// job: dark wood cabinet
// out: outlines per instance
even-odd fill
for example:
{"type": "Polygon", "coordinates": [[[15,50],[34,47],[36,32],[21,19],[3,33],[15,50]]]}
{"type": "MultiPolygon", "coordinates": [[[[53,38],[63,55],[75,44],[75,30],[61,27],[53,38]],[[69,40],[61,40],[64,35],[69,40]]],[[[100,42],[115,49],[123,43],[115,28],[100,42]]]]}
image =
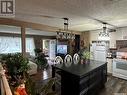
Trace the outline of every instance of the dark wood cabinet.
{"type": "Polygon", "coordinates": [[[59,67],[55,66],[54,68],[62,70],[61,71],[61,95],[96,95],[99,91],[100,89],[104,87],[104,85],[107,80],[107,68],[106,63],[99,64],[99,60],[98,63],[93,61],[90,62],[94,62],[95,63],[85,64],[78,64],[76,68],[76,66],[72,64],[72,66],[68,67],[63,67],[65,66],[59,67]],[[76,70],[78,71],[75,71],[76,70]]]}

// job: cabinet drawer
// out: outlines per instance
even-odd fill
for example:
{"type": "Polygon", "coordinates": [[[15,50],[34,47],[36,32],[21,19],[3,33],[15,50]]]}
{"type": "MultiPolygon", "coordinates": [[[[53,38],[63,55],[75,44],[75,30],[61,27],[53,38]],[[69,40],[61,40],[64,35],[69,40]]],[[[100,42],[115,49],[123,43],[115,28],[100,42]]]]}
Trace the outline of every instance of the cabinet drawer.
{"type": "Polygon", "coordinates": [[[80,79],[80,84],[87,82],[89,79],[89,75],[86,76],[80,79]]]}
{"type": "Polygon", "coordinates": [[[80,90],[80,95],[88,95],[88,87],[86,88],[81,91],[80,90]]]}
{"type": "Polygon", "coordinates": [[[87,88],[88,86],[89,80],[89,76],[87,76],[85,77],[80,80],[80,84],[79,85],[80,91],[81,91],[87,88]]]}

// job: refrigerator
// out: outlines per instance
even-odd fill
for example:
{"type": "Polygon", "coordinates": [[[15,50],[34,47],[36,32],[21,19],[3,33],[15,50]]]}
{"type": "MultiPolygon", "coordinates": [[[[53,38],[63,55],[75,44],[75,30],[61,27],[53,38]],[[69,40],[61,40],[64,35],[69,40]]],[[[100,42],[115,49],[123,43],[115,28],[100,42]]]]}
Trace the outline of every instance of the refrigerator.
{"type": "Polygon", "coordinates": [[[107,41],[93,41],[90,47],[91,57],[91,59],[95,60],[100,61],[106,62],[106,60],[109,48],[109,42],[107,41]]]}

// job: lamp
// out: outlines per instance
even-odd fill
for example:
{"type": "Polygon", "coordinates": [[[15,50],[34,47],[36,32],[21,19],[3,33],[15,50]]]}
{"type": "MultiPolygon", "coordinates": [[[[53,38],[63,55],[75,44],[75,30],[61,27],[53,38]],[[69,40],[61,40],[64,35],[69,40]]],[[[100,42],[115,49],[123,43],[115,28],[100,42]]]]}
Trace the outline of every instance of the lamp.
{"type": "Polygon", "coordinates": [[[64,20],[64,29],[63,30],[61,29],[60,28],[58,32],[57,30],[57,38],[60,39],[73,39],[71,40],[75,39],[75,34],[71,33],[73,32],[69,33],[68,28],[69,23],[68,22],[69,19],[67,18],[63,18],[64,20]]]}
{"type": "Polygon", "coordinates": [[[104,27],[103,25],[103,31],[99,33],[99,35],[98,40],[110,40],[109,33],[107,32],[106,23],[103,23],[104,27]]]}

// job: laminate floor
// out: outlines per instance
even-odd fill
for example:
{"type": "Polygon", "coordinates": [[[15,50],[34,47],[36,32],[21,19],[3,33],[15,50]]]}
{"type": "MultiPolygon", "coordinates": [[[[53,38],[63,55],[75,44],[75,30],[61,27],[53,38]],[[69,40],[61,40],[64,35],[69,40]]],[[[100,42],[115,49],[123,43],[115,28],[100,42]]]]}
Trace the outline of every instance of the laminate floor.
{"type": "Polygon", "coordinates": [[[127,80],[125,80],[111,76],[108,76],[107,81],[105,85],[105,88],[101,90],[100,89],[100,94],[98,95],[127,95],[127,80]]]}
{"type": "MultiPolygon", "coordinates": [[[[99,95],[127,95],[127,80],[125,80],[118,78],[114,77],[110,75],[110,76],[107,77],[107,82],[105,84],[105,88],[101,89],[99,95]]],[[[37,84],[37,88],[38,88],[43,85],[46,84],[51,77],[51,69],[48,70],[40,71],[35,75],[32,76],[32,78],[36,83],[37,84]]],[[[58,87],[59,89],[57,91],[58,95],[61,95],[59,94],[60,92],[60,87],[58,87]]]]}

